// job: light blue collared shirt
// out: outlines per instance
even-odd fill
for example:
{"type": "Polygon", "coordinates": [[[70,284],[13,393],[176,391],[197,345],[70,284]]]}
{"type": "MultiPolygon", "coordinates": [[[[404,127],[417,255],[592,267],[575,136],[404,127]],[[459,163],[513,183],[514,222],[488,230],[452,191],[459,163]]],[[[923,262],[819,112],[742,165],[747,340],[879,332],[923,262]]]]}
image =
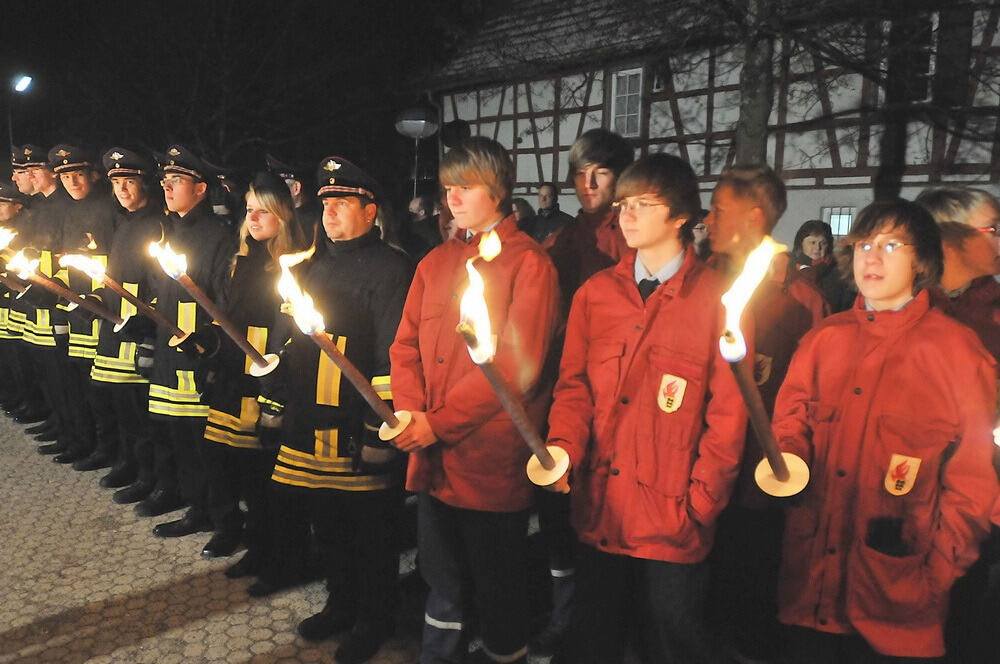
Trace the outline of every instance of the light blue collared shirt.
{"type": "MultiPolygon", "coordinates": [[[[487,228],[480,232],[484,234],[488,233],[497,227],[503,220],[502,218],[491,225],[487,228]]],[[[467,229],[466,232],[466,240],[470,239],[478,232],[467,229]]]]}
{"type": "Polygon", "coordinates": [[[636,284],[645,279],[656,279],[662,284],[675,275],[679,270],[683,263],[685,252],[682,250],[676,257],[672,259],[658,271],[655,275],[651,275],[641,261],[637,255],[634,270],[634,276],[636,284]]]}

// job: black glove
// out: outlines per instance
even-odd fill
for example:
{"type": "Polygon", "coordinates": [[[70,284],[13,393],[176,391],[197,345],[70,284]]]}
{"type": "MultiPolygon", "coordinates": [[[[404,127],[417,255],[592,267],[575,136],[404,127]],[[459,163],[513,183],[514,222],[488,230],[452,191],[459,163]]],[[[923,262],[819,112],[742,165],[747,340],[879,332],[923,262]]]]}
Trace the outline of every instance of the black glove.
{"type": "Polygon", "coordinates": [[[354,470],[370,474],[382,474],[393,471],[401,466],[404,455],[389,442],[380,440],[377,429],[372,431],[371,425],[366,424],[364,433],[360,438],[360,446],[352,436],[350,443],[350,449],[352,454],[354,470]]]}
{"type": "Polygon", "coordinates": [[[155,322],[139,313],[136,313],[126,318],[118,332],[124,340],[136,343],[140,343],[147,338],[154,338],[156,334],[155,329],[155,322]]]}
{"type": "Polygon", "coordinates": [[[261,444],[264,449],[274,450],[280,448],[283,417],[283,405],[264,399],[259,399],[260,405],[260,412],[257,424],[257,433],[261,444]]]}
{"type": "Polygon", "coordinates": [[[16,297],[22,300],[34,308],[51,308],[58,302],[58,298],[48,291],[43,287],[32,284],[28,284],[23,292],[16,297]]]}
{"type": "MultiPolygon", "coordinates": [[[[84,306],[80,305],[67,312],[67,317],[73,322],[79,325],[89,325],[96,317],[97,315],[84,306]]],[[[81,297],[96,304],[102,304],[103,302],[100,298],[92,294],[88,294],[81,297]]]]}
{"type": "Polygon", "coordinates": [[[137,373],[148,380],[152,377],[154,361],[154,346],[151,339],[147,339],[137,345],[135,359],[137,373]]]}
{"type": "Polygon", "coordinates": [[[188,335],[177,347],[190,357],[198,358],[207,357],[214,357],[218,351],[221,343],[218,331],[218,326],[209,324],[204,326],[188,335]]]}
{"type": "Polygon", "coordinates": [[[215,387],[218,375],[215,363],[211,362],[200,362],[193,372],[196,389],[200,394],[202,403],[209,403],[215,387]]]}
{"type": "Polygon", "coordinates": [[[910,554],[909,548],[902,539],[902,518],[894,517],[877,517],[869,520],[865,541],[867,546],[886,555],[896,557],[903,557],[910,554]]]}
{"type": "Polygon", "coordinates": [[[275,398],[277,395],[277,400],[281,401],[280,393],[284,389],[287,382],[287,378],[288,362],[285,348],[283,348],[277,353],[278,359],[278,364],[267,374],[257,377],[260,388],[260,394],[268,398],[275,398]]]}

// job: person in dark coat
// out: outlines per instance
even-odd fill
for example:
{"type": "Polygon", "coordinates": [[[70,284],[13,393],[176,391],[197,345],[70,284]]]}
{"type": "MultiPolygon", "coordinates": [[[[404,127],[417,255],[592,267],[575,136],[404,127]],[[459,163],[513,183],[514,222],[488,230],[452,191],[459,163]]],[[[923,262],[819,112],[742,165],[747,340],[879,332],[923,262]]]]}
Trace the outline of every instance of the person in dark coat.
{"type": "Polygon", "coordinates": [[[796,264],[801,274],[811,280],[823,294],[833,313],[848,309],[853,303],[856,293],[840,273],[834,253],[835,246],[831,226],[819,220],[808,220],[796,232],[793,244],[792,253],[796,264]]]}

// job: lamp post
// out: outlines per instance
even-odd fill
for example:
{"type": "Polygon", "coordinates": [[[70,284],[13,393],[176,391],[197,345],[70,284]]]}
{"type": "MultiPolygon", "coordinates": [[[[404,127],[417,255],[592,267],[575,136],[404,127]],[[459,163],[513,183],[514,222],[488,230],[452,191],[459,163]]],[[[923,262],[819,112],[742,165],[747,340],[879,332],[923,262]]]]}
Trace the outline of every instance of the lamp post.
{"type": "MultiPolygon", "coordinates": [[[[18,93],[23,93],[27,91],[32,82],[33,78],[29,75],[19,74],[12,79],[11,84],[12,91],[18,93]]],[[[14,146],[12,111],[14,95],[8,93],[8,102],[7,106],[8,116],[8,125],[9,145],[14,146]]]]}
{"type": "Polygon", "coordinates": [[[418,170],[419,158],[419,140],[432,136],[437,131],[439,122],[436,109],[417,106],[402,111],[397,117],[395,127],[398,133],[414,140],[414,150],[413,197],[417,197],[417,184],[419,176],[418,170]]]}

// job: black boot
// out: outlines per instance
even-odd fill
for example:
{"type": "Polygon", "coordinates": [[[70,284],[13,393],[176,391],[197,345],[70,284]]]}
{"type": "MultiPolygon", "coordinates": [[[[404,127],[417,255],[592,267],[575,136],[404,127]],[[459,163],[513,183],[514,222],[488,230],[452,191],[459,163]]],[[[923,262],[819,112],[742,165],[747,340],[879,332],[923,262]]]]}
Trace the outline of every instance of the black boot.
{"type": "Polygon", "coordinates": [[[147,498],[153,490],[153,485],[140,481],[138,481],[126,487],[114,492],[112,499],[115,503],[122,504],[128,504],[140,502],[147,498]]]}
{"type": "Polygon", "coordinates": [[[335,660],[340,664],[361,664],[367,661],[376,654],[381,647],[390,637],[393,631],[390,626],[366,621],[356,623],[351,631],[344,639],[336,650],[334,656],[335,660]]]}
{"type": "Polygon", "coordinates": [[[154,489],[149,496],[136,505],[135,511],[138,516],[158,516],[175,510],[184,506],[185,502],[178,494],[162,489],[154,489]]]}
{"type": "Polygon", "coordinates": [[[34,435],[58,430],[56,422],[51,418],[50,418],[38,424],[26,428],[25,433],[32,435],[34,435]]]}
{"type": "Polygon", "coordinates": [[[237,531],[233,532],[222,531],[215,533],[202,550],[201,555],[204,558],[228,557],[236,551],[241,542],[241,533],[237,531]]]}
{"type": "Polygon", "coordinates": [[[83,472],[107,468],[112,465],[112,459],[102,452],[95,451],[86,457],[74,463],[73,467],[75,470],[83,472]]]}
{"type": "Polygon", "coordinates": [[[37,450],[39,454],[46,455],[60,454],[66,451],[67,448],[65,444],[57,440],[58,441],[39,446],[37,450]]]}
{"type": "Polygon", "coordinates": [[[355,612],[332,606],[329,600],[322,611],[301,621],[297,628],[298,633],[304,638],[311,641],[320,641],[351,628],[355,620],[355,612]]]}
{"type": "Polygon", "coordinates": [[[118,462],[113,466],[111,471],[101,479],[99,483],[101,487],[108,488],[117,488],[124,487],[134,482],[136,478],[136,472],[134,467],[130,464],[126,462],[118,462]]]}
{"type": "Polygon", "coordinates": [[[170,537],[180,537],[199,532],[211,530],[211,523],[207,516],[200,511],[193,508],[189,508],[182,518],[155,526],[153,530],[154,535],[165,538],[170,537]]]}
{"type": "Polygon", "coordinates": [[[80,450],[75,450],[69,449],[64,452],[54,457],[53,462],[61,464],[71,464],[84,459],[88,456],[88,453],[80,450]]]}
{"type": "Polygon", "coordinates": [[[235,579],[242,578],[249,576],[256,576],[259,572],[262,566],[257,555],[248,551],[240,560],[226,569],[224,573],[227,578],[235,579]]]}

